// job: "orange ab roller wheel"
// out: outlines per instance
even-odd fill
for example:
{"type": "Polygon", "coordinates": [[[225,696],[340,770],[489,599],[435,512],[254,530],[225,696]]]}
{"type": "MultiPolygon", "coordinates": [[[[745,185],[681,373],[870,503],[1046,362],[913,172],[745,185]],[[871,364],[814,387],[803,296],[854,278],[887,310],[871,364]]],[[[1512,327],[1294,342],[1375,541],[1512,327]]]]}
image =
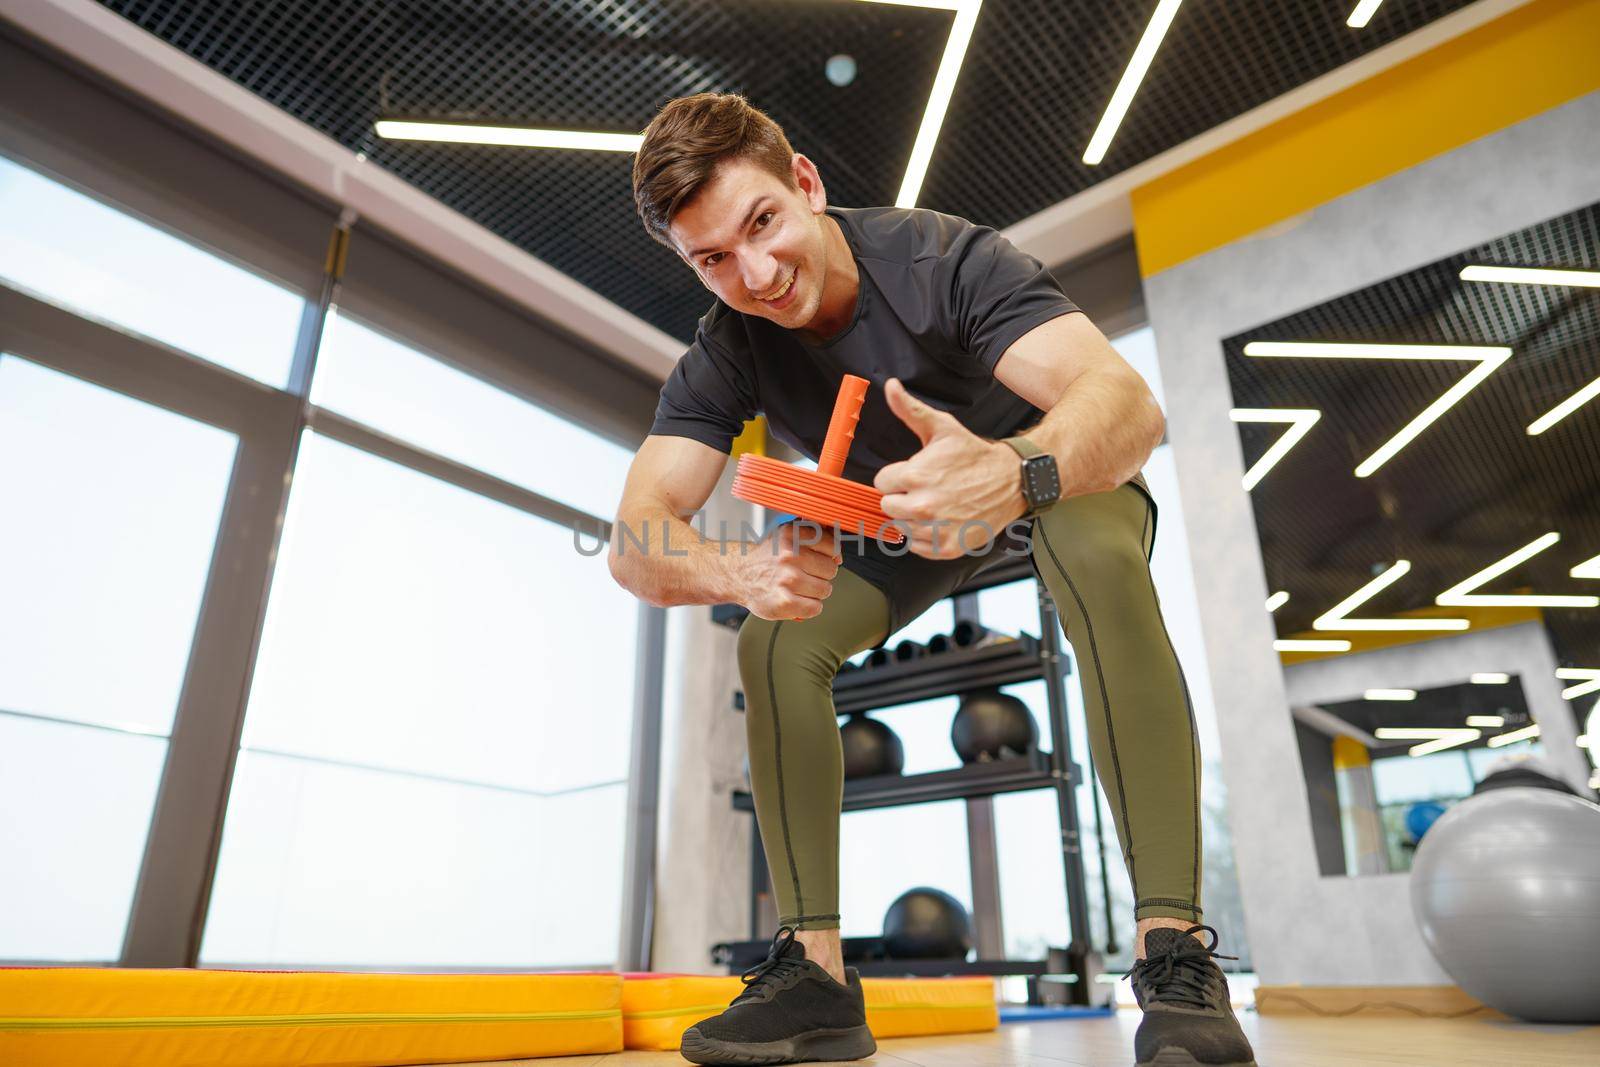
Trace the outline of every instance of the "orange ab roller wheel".
{"type": "Polygon", "coordinates": [[[891,520],[881,511],[881,494],[872,488],[843,478],[842,473],[869,384],[865,378],[846,374],[840,388],[816,472],[764,456],[749,454],[740,457],[732,487],[734,497],[823,525],[838,527],[844,532],[870,536],[895,545],[904,542],[904,532],[890,525],[891,520]]]}

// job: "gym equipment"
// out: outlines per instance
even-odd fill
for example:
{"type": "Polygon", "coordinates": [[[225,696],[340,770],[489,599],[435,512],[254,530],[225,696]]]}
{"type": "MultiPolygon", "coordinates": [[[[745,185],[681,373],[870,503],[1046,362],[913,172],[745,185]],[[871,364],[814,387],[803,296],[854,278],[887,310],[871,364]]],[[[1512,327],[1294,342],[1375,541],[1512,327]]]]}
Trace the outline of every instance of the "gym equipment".
{"type": "Polygon", "coordinates": [[[1545,756],[1534,753],[1516,753],[1504,756],[1490,765],[1487,772],[1474,788],[1474,795],[1496,789],[1512,787],[1525,787],[1549,789],[1575,796],[1582,796],[1560,774],[1555,765],[1545,756]]]}
{"type": "Polygon", "coordinates": [[[886,648],[879,647],[873,650],[868,656],[865,662],[864,666],[869,667],[880,667],[885,665],[891,661],[891,652],[886,648]]]}
{"type": "Polygon", "coordinates": [[[903,743],[890,727],[878,720],[859,715],[850,718],[840,729],[845,779],[902,774],[905,757],[903,743]]]}
{"type": "Polygon", "coordinates": [[[1435,801],[1419,801],[1411,805],[1406,809],[1403,820],[1406,831],[1413,844],[1419,843],[1431,827],[1447,810],[1445,806],[1435,801]]]}
{"type": "Polygon", "coordinates": [[[623,1049],[622,976],[615,974],[476,974],[273,972],[224,970],[47,967],[0,969],[0,1001],[7,1019],[0,1029],[0,1063],[48,1067],[106,1064],[141,1067],[205,1064],[209,1067],[260,1067],[265,1064],[319,1067],[496,1061],[619,1052],[623,1049]]]}
{"type": "Polygon", "coordinates": [[[1460,801],[1435,822],[1418,847],[1409,877],[1412,908],[1424,940],[1440,965],[1467,994],[1504,1013],[1533,1022],[1600,1023],[1600,805],[1547,788],[1498,788],[1460,801]]]}
{"type": "Polygon", "coordinates": [[[921,643],[909,639],[900,642],[894,649],[893,658],[896,662],[905,662],[919,658],[927,653],[927,648],[921,643]]]}
{"type": "Polygon", "coordinates": [[[892,903],[884,916],[883,941],[887,955],[892,959],[963,959],[972,947],[973,939],[970,917],[962,903],[948,893],[932,887],[916,887],[903,894],[892,903]]]}
{"type": "Polygon", "coordinates": [[[952,744],[964,764],[1011,758],[1024,755],[1038,746],[1038,727],[1027,705],[1019,699],[996,689],[981,689],[964,694],[951,726],[952,744]]]}
{"type": "MultiPolygon", "coordinates": [[[[993,1031],[1000,1021],[992,976],[974,977],[907,978],[863,977],[861,982],[869,1028],[877,1038],[993,1031]]],[[[712,1006],[724,1005],[745,989],[737,976],[723,977],[629,972],[623,976],[622,997],[623,1045],[629,1049],[665,1051],[679,1050],[683,1030],[705,1019],[712,1006]]]]}
{"type": "Polygon", "coordinates": [[[736,498],[820,524],[835,526],[852,533],[871,536],[891,544],[902,544],[905,536],[881,510],[881,494],[869,486],[844,479],[842,473],[869,384],[865,378],[844,375],[815,472],[765,456],[746,454],[740,458],[731,490],[736,498]]]}
{"type": "Polygon", "coordinates": [[[973,647],[989,636],[990,631],[979,623],[968,620],[963,620],[956,623],[951,634],[951,640],[954,647],[959,648],[973,647]]]}

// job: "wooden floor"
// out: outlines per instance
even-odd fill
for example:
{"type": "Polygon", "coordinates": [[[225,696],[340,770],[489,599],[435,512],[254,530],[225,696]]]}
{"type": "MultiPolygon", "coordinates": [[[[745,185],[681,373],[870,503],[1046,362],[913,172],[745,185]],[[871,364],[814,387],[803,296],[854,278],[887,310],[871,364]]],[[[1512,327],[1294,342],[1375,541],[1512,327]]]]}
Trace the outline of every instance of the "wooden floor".
{"type": "MultiPolygon", "coordinates": [[[[1430,1067],[1593,1067],[1600,1062],[1600,1027],[1527,1025],[1498,1019],[1323,1018],[1275,1015],[1263,1018],[1250,1013],[1240,1017],[1262,1067],[1386,1067],[1391,1064],[1430,1067]]],[[[995,1033],[949,1037],[892,1039],[881,1042],[876,1056],[853,1063],[855,1067],[1130,1067],[1138,1012],[1124,1011],[1108,1018],[1004,1024],[995,1033]]],[[[608,1055],[508,1061],[533,1067],[669,1067],[687,1063],[676,1053],[622,1052],[608,1055]]]]}

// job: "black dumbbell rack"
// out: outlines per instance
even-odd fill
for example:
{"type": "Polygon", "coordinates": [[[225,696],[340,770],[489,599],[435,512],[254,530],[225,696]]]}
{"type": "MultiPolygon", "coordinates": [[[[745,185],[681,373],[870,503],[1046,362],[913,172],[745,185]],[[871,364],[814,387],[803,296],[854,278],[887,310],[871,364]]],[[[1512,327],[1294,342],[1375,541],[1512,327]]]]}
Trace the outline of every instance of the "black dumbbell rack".
{"type": "MultiPolygon", "coordinates": [[[[1027,975],[1031,1002],[1090,1004],[1100,997],[1094,985],[1101,961],[1091,944],[1085,872],[1074,789],[1083,776],[1073,757],[1066,717],[1065,688],[1070,662],[1062,655],[1056,610],[1027,559],[1019,558],[987,570],[953,593],[959,611],[980,590],[1020,580],[1034,581],[1039,607],[1039,637],[1029,635],[843,672],[834,680],[835,707],[839,714],[852,714],[991,687],[1044,678],[1053,750],[925,774],[884,776],[849,780],[842,786],[844,812],[953,799],[973,800],[1010,792],[1044,788],[1055,789],[1062,832],[1060,844],[1072,941],[1064,951],[1052,949],[1047,960],[888,960],[872,950],[875,938],[847,939],[847,960],[865,975],[1027,975]],[[1053,995],[1044,985],[1045,974],[1066,985],[1065,995],[1053,995]]],[[[739,967],[766,955],[772,922],[772,895],[759,830],[752,819],[751,941],[714,945],[713,962],[739,967]]],[[[753,798],[740,790],[731,797],[735,810],[754,812],[753,798]]],[[[989,902],[998,915],[998,898],[989,902]]]]}

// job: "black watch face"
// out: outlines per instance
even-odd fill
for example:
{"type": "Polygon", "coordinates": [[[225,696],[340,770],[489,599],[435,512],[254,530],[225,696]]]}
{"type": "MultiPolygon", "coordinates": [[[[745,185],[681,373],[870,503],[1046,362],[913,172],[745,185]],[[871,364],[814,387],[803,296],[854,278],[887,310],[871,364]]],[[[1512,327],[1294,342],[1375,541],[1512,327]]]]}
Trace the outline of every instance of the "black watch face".
{"type": "Polygon", "coordinates": [[[1031,509],[1037,509],[1055,503],[1060,497],[1061,489],[1057,464],[1053,456],[1041,455],[1027,458],[1023,464],[1023,495],[1031,509]]]}

